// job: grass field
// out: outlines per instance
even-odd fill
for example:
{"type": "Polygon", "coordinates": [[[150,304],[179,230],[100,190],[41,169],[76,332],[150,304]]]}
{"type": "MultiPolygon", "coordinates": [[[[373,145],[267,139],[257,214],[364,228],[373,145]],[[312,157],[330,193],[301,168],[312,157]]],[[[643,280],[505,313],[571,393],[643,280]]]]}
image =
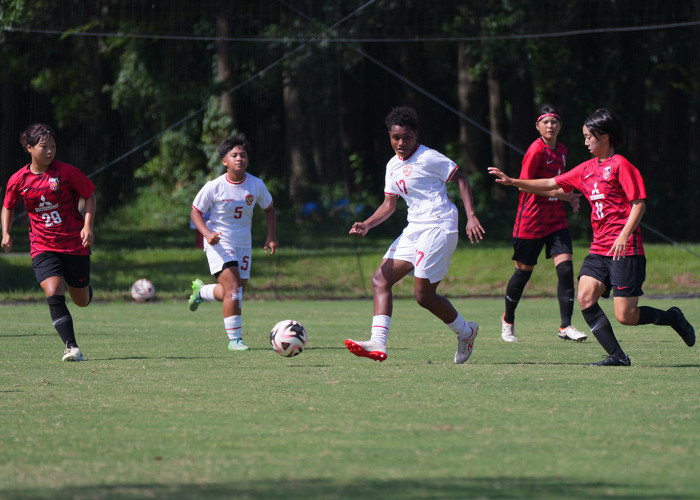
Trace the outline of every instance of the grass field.
{"type": "MultiPolygon", "coordinates": [[[[558,313],[556,300],[524,299],[518,311],[518,344],[505,344],[499,339],[502,299],[454,299],[463,316],[482,325],[471,360],[463,366],[451,363],[457,342],[442,324],[409,300],[397,300],[389,343],[389,358],[383,364],[354,357],[342,347],[345,337],[367,338],[372,301],[249,301],[244,304],[244,336],[251,352],[227,352],[219,305],[204,303],[196,313],[188,312],[184,300],[139,305],[120,301],[94,304],[84,310],[71,306],[86,363],[60,363],[61,347],[44,303],[0,306],[0,429],[0,498],[92,499],[171,498],[318,499],[587,498],[700,499],[700,396],[700,363],[697,347],[689,349],[669,327],[615,327],[634,365],[629,368],[588,367],[587,363],[601,359],[603,351],[593,338],[582,344],[557,340],[558,313]],[[269,347],[267,332],[277,320],[294,317],[307,327],[310,345],[299,357],[280,358],[269,347]]],[[[681,306],[692,323],[700,325],[700,299],[673,300],[644,300],[657,307],[681,306]]],[[[578,311],[573,324],[585,329],[578,311]]],[[[611,300],[602,304],[610,314],[611,300]]]]}

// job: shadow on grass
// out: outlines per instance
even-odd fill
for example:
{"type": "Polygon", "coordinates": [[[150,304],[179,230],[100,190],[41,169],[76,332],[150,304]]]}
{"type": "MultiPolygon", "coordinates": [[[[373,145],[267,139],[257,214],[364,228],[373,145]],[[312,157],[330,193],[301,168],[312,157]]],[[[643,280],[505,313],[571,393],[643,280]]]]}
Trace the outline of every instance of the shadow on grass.
{"type": "Polygon", "coordinates": [[[650,490],[647,485],[618,484],[602,482],[587,482],[548,477],[544,478],[462,478],[411,480],[360,480],[349,482],[331,481],[319,479],[305,480],[273,480],[261,482],[242,481],[212,485],[180,484],[176,485],[141,484],[109,485],[96,485],[50,489],[0,490],[0,496],[4,499],[75,499],[132,499],[149,498],[194,499],[233,498],[240,499],[303,499],[307,500],[360,499],[391,499],[414,500],[422,499],[491,498],[505,499],[522,498],[565,498],[570,499],[599,498],[612,495],[616,498],[631,499],[679,499],[688,497],[650,490]]]}

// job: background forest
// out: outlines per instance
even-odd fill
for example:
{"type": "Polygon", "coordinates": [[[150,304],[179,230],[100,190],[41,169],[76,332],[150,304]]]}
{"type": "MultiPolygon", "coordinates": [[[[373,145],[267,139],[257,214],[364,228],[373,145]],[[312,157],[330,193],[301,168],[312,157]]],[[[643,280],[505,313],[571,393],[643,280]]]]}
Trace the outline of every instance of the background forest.
{"type": "MultiPolygon", "coordinates": [[[[414,105],[421,117],[421,142],[454,158],[471,178],[480,218],[492,238],[509,239],[517,196],[486,177],[485,168],[494,163],[517,176],[523,153],[535,138],[536,108],[544,102],[558,106],[565,121],[560,140],[568,146],[570,167],[588,158],[580,130],[586,114],[603,105],[613,108],[627,125],[628,141],[621,151],[642,171],[648,189],[647,239],[658,240],[659,234],[680,241],[700,241],[700,225],[695,224],[699,186],[700,139],[700,0],[511,0],[485,1],[305,0],[167,1],[159,0],[0,0],[0,186],[26,161],[16,138],[29,123],[41,121],[57,128],[60,159],[81,167],[98,186],[99,224],[148,224],[149,216],[124,220],[123,209],[141,202],[142,211],[162,212],[156,225],[186,228],[191,200],[204,181],[222,173],[215,146],[234,130],[246,133],[253,143],[250,172],[263,178],[274,195],[281,219],[290,221],[335,224],[341,218],[361,217],[382,198],[384,165],[392,154],[382,119],[394,105],[414,105]]],[[[571,220],[577,237],[587,239],[589,208],[571,220]]]]}

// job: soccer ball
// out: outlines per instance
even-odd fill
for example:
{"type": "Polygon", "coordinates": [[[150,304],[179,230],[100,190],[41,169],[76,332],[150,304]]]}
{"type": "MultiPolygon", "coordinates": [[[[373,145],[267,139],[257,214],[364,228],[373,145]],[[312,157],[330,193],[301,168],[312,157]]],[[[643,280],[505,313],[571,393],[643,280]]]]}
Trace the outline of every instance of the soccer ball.
{"type": "Polygon", "coordinates": [[[295,320],[284,320],[277,323],[272,329],[270,335],[270,342],[273,349],[280,355],[284,357],[292,357],[301,353],[306,345],[307,341],[307,335],[303,326],[295,320]]]}
{"type": "Polygon", "coordinates": [[[148,279],[142,278],[133,283],[131,290],[131,295],[134,300],[139,303],[147,301],[155,297],[155,289],[152,283],[148,279]]]}

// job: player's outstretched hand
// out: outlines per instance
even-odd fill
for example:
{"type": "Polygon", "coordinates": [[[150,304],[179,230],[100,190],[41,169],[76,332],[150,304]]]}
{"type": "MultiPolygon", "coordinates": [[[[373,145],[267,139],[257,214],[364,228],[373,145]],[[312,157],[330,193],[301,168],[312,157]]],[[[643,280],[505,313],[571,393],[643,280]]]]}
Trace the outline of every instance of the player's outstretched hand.
{"type": "Polygon", "coordinates": [[[275,252],[278,245],[278,241],[275,239],[270,239],[265,242],[264,248],[264,252],[267,253],[268,249],[270,250],[270,255],[274,255],[275,252]]]}
{"type": "Polygon", "coordinates": [[[495,167],[488,167],[488,173],[497,177],[498,178],[494,180],[498,183],[506,185],[512,185],[513,180],[504,173],[499,169],[495,167]]]}
{"type": "Polygon", "coordinates": [[[355,222],[349,232],[349,234],[353,235],[353,234],[358,236],[360,237],[364,237],[367,233],[369,229],[365,223],[359,222],[355,222]]]}

